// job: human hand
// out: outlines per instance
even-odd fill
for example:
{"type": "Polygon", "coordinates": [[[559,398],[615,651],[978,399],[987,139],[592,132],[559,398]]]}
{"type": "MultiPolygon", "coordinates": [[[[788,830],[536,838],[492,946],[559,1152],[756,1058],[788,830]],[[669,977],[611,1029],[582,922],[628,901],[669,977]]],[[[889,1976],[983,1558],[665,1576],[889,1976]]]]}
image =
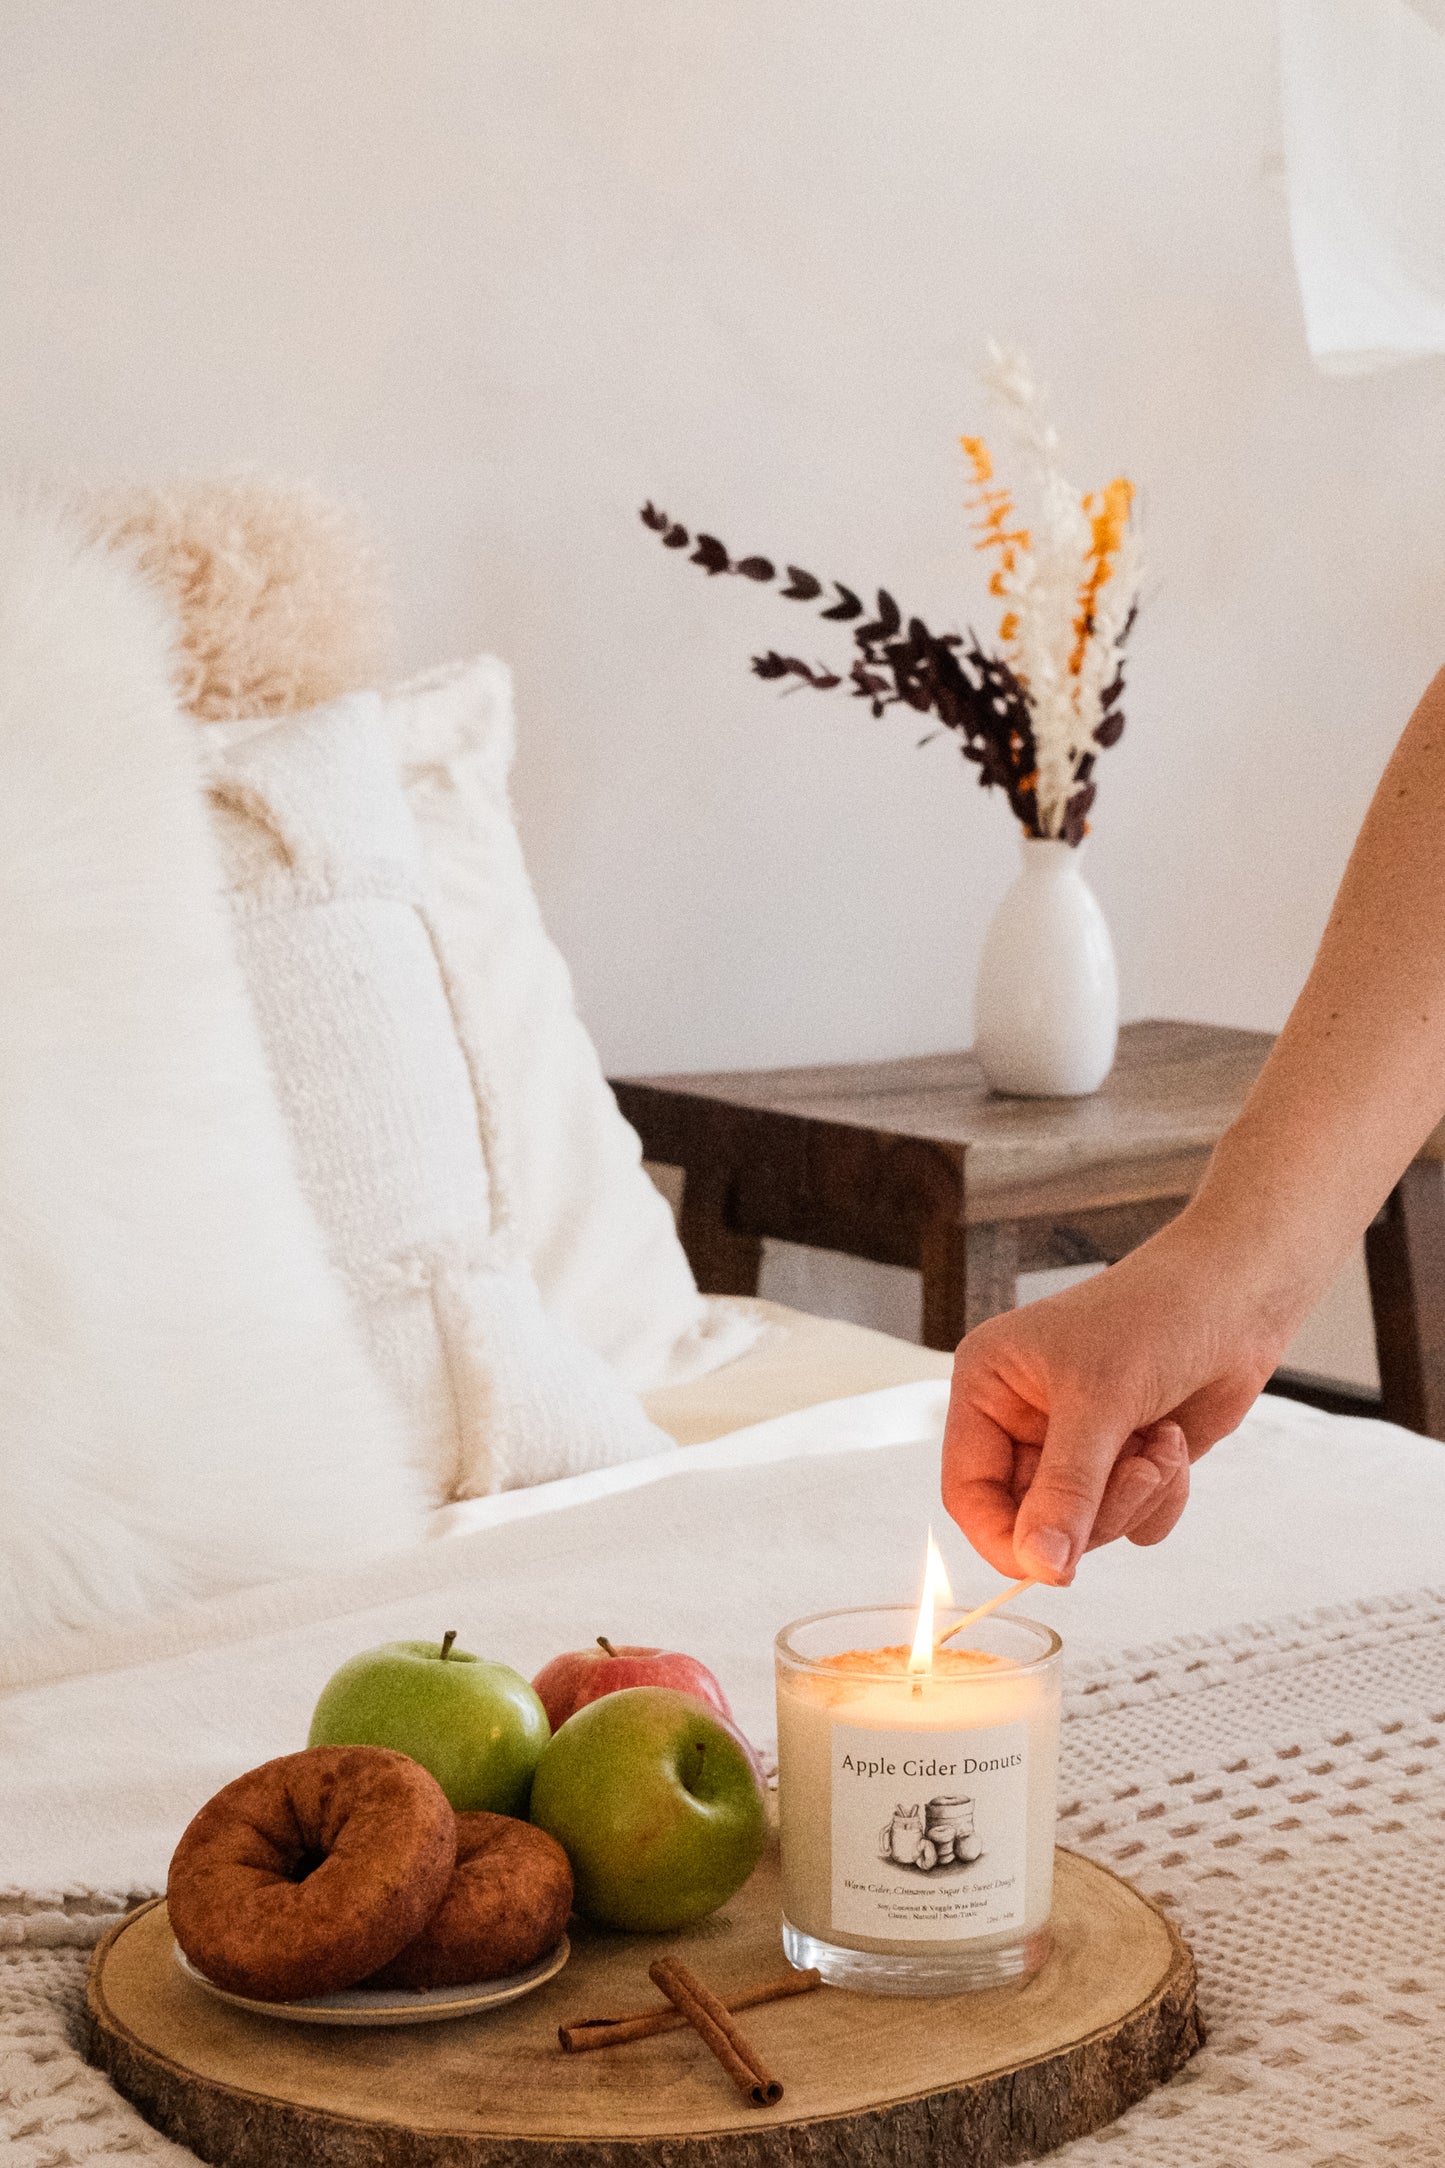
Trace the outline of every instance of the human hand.
{"type": "Polygon", "coordinates": [[[1085,1551],[1124,1536],[1139,1544],[1157,1543],[1174,1527],[1187,1502],[1190,1464],[1235,1428],[1274,1368],[1286,1332],[1239,1282],[1243,1279],[1170,1230],[1104,1273],[1059,1295],[992,1319],[966,1337],[956,1355],[943,1458],[943,1503],[978,1552],[999,1571],[1066,1586],[1085,1551]]]}

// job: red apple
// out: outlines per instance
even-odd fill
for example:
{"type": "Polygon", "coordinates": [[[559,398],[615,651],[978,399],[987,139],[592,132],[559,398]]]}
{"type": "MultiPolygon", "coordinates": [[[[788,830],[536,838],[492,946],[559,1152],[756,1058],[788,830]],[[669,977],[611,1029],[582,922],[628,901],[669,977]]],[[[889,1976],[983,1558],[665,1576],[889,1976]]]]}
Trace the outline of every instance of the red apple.
{"type": "Polygon", "coordinates": [[[579,1709],[611,1693],[640,1686],[663,1687],[690,1695],[731,1722],[733,1716],[720,1684],[708,1668],[690,1656],[651,1647],[615,1644],[600,1636],[594,1648],[567,1652],[551,1660],[536,1676],[532,1684],[545,1709],[553,1733],[579,1709]]]}

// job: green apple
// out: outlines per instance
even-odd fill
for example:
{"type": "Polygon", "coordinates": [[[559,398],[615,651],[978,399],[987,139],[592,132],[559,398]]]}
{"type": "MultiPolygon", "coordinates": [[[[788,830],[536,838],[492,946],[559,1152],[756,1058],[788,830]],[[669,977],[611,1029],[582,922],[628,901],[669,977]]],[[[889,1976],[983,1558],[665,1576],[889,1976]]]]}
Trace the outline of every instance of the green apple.
{"type": "Polygon", "coordinates": [[[542,1702],[522,1675],[505,1664],[484,1660],[456,1647],[450,1631],[441,1643],[398,1640],[354,1656],[331,1677],[317,1701],[307,1745],[374,1745],[395,1749],[417,1761],[436,1778],[454,1809],[525,1817],[535,1767],[550,1735],[542,1702]]]}
{"type": "Polygon", "coordinates": [[[717,1909],[745,1882],[763,1851],[768,1828],[763,1791],[751,1752],[735,1728],[688,1693],[661,1687],[629,1687],[584,1705],[559,1728],[542,1752],[533,1783],[530,1819],[564,1845],[574,1872],[577,1910],[597,1924],[654,1933],[684,1926],[717,1909]]]}

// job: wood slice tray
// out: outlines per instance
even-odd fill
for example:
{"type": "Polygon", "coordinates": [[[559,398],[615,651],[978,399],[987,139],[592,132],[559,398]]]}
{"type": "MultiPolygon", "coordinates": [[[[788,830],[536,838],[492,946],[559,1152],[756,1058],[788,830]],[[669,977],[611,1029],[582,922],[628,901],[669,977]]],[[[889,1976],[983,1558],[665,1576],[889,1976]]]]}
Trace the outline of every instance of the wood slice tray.
{"type": "Polygon", "coordinates": [[[600,2052],[566,2057],[556,2043],[560,2021],[648,2006],[647,1964],[665,1948],[683,1957],[723,1995],[781,1971],[779,1870],[772,1854],[728,1907],[693,1929],[662,1938],[575,1931],[572,1963],[532,1996],[485,2015],[396,2031],[328,2031],[249,2016],[210,1997],[177,1969],[164,1902],[146,1905],[113,1927],[94,1953],[88,1992],[89,2055],[152,2124],[222,2168],[661,2168],[860,2168],[903,2161],[977,2168],[1030,2159],[1105,2124],[1176,2072],[1202,2043],[1191,1952],[1162,1913],[1103,1867],[1059,1851],[1052,1956],[1025,1985],[954,1998],[868,1997],[831,1989],[750,2011],[741,2021],[786,2091],[775,2109],[745,2105],[701,2043],[686,2029],[600,2052]]]}

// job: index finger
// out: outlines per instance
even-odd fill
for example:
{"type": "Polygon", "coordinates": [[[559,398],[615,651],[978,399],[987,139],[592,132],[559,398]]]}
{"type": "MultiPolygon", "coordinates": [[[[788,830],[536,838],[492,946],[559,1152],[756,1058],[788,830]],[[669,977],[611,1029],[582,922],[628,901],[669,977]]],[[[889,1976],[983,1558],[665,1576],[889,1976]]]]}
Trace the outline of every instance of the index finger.
{"type": "Polygon", "coordinates": [[[1134,1432],[1134,1425],[1101,1417],[1091,1408],[1071,1407],[1067,1403],[1051,1413],[1037,1472],[1018,1510],[1014,1533],[1016,1569],[1053,1585],[1068,1585],[1087,1546],[1113,1468],[1134,1432]]]}

